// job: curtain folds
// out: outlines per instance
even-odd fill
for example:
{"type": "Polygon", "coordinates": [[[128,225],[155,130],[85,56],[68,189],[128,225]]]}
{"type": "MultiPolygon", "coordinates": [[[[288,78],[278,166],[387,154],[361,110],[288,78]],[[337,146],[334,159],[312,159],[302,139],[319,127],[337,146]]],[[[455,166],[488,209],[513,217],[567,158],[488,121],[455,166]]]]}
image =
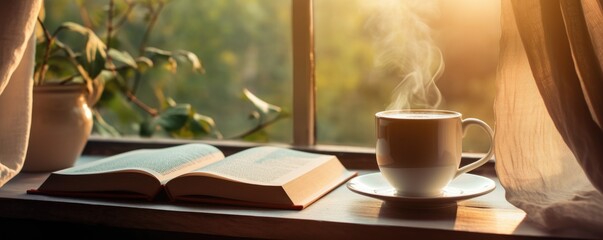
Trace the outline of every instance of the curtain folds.
{"type": "Polygon", "coordinates": [[[25,158],[28,141],[31,116],[32,87],[33,79],[35,40],[32,36],[37,18],[42,2],[41,0],[8,0],[2,2],[2,8],[0,8],[0,125],[0,187],[2,186],[19,172],[25,158]]]}
{"type": "Polygon", "coordinates": [[[501,54],[497,79],[497,93],[495,106],[496,124],[497,173],[507,192],[507,200],[526,211],[529,219],[549,229],[562,230],[579,229],[603,233],[603,143],[603,29],[602,1],[590,0],[579,1],[571,0],[515,0],[502,2],[502,25],[501,54]]]}

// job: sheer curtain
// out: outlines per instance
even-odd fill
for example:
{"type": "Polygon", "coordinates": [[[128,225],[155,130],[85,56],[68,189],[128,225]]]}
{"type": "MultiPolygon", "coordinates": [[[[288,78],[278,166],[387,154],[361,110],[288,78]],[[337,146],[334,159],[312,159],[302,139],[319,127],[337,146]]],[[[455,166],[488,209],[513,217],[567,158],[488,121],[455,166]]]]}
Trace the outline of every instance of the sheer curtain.
{"type": "Polygon", "coordinates": [[[31,117],[32,73],[33,75],[35,39],[32,35],[42,0],[4,0],[0,9],[0,187],[2,186],[19,172],[23,164],[27,147],[31,117]]]}
{"type": "Polygon", "coordinates": [[[496,169],[501,182],[506,191],[508,201],[527,212],[528,219],[548,229],[555,230],[577,230],[603,233],[603,140],[603,23],[603,2],[595,0],[504,0],[502,4],[502,24],[501,55],[497,80],[498,91],[495,104],[496,126],[496,169]]]}

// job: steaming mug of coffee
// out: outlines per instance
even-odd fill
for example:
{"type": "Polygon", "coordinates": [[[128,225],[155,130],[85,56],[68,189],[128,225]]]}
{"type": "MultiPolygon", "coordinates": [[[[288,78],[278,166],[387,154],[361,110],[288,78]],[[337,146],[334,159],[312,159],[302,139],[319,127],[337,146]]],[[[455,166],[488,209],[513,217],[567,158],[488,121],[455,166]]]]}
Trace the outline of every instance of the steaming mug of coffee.
{"type": "Polygon", "coordinates": [[[493,131],[486,123],[478,119],[472,118],[462,119],[461,113],[442,110],[427,110],[410,109],[406,110],[392,110],[375,113],[377,138],[376,147],[376,156],[378,165],[382,175],[396,190],[398,195],[414,197],[432,197],[441,195],[447,184],[457,177],[483,165],[493,156],[493,131]],[[464,131],[471,125],[477,125],[484,129],[490,139],[490,148],[488,152],[483,158],[462,167],[460,165],[462,150],[462,142],[464,131]]]}

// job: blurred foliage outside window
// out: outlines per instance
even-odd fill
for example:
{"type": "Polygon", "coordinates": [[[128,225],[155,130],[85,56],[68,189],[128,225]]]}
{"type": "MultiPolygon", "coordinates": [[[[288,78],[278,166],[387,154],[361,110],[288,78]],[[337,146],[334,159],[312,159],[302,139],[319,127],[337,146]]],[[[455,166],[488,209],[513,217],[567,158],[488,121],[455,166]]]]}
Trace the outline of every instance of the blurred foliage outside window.
{"type": "MultiPolygon", "coordinates": [[[[183,49],[197,55],[202,62],[206,73],[200,74],[190,70],[186,63],[164,60],[165,67],[156,67],[146,71],[132,88],[138,99],[150,106],[159,109],[167,103],[190,103],[195,112],[212,118],[219,133],[206,134],[200,138],[240,139],[244,135],[244,140],[290,142],[291,119],[286,117],[291,105],[291,88],[290,3],[286,1],[244,0],[213,0],[207,1],[185,0],[115,0],[114,25],[119,25],[119,32],[114,34],[111,47],[138,54],[141,42],[147,41],[145,45],[175,52],[183,49]],[[281,111],[282,115],[268,127],[258,130],[258,122],[271,121],[261,110],[273,115],[275,109],[281,111]],[[149,35],[145,34],[155,11],[160,11],[149,35]],[[268,105],[264,101],[277,105],[268,105]]],[[[101,39],[106,39],[109,0],[82,1],[78,0],[46,0],[44,25],[49,29],[54,29],[66,21],[74,22],[94,30],[101,39]]],[[[145,136],[145,123],[149,122],[147,114],[110,89],[118,87],[109,80],[104,94],[96,107],[108,124],[112,126],[123,136],[145,136]]],[[[153,137],[199,138],[199,136],[192,136],[190,131],[157,132],[153,137]]],[[[171,124],[178,123],[179,112],[188,111],[184,108],[170,109],[175,117],[160,119],[170,121],[156,121],[169,129],[171,124]]],[[[97,130],[94,134],[107,134],[97,130]]]]}
{"type": "MultiPolygon", "coordinates": [[[[214,119],[217,126],[226,139],[235,137],[253,128],[258,121],[247,114],[255,108],[243,96],[241,89],[248,89],[260,98],[289,112],[292,108],[292,91],[291,0],[173,0],[166,2],[147,44],[169,50],[185,49],[199,55],[206,72],[201,75],[186,71],[156,71],[145,75],[136,93],[139,98],[153,105],[158,105],[158,95],[173,98],[176,102],[191,103],[197,111],[214,119]]],[[[400,73],[376,66],[379,57],[374,42],[377,38],[367,22],[373,17],[366,7],[368,1],[356,0],[316,0],[314,4],[317,95],[317,144],[374,147],[374,112],[385,110],[392,98],[392,91],[400,80],[400,73]]],[[[444,101],[440,108],[461,111],[464,117],[477,117],[494,126],[492,105],[494,100],[494,82],[498,57],[499,19],[499,0],[466,0],[450,1],[434,1],[437,14],[425,20],[433,30],[434,40],[442,52],[445,65],[444,73],[437,82],[444,101]]],[[[46,24],[54,27],[65,20],[84,24],[101,25],[107,1],[46,0],[46,24]],[[83,18],[80,6],[84,6],[88,11],[83,18]]],[[[283,118],[245,139],[250,141],[291,143],[292,118],[283,118]]],[[[104,117],[125,136],[138,134],[139,129],[133,123],[139,120],[141,113],[125,107],[118,111],[102,111],[104,117]]],[[[141,42],[145,26],[140,20],[148,12],[141,11],[133,13],[120,34],[120,45],[141,42]]],[[[481,132],[469,131],[463,151],[474,152],[485,152],[488,144],[481,132]]],[[[126,105],[111,102],[126,99],[104,98],[106,106],[126,105]]],[[[136,48],[137,46],[121,45],[122,48],[136,48]]]]}

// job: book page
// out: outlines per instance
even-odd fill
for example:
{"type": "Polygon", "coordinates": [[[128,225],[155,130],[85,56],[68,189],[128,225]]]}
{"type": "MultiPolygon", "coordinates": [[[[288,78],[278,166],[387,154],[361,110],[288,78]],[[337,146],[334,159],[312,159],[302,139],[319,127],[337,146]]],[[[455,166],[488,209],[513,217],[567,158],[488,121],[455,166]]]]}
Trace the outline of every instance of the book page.
{"type": "Polygon", "coordinates": [[[109,157],[86,164],[55,172],[59,174],[88,174],[128,170],[138,170],[150,173],[160,179],[169,178],[212,163],[224,158],[224,155],[216,148],[210,145],[202,144],[187,144],[168,148],[156,149],[143,149],[128,152],[109,157]]]}
{"type": "Polygon", "coordinates": [[[281,185],[309,171],[319,165],[333,158],[333,156],[310,153],[287,149],[267,146],[248,149],[232,155],[223,160],[194,171],[196,173],[206,174],[238,181],[267,185],[281,185]]]}

